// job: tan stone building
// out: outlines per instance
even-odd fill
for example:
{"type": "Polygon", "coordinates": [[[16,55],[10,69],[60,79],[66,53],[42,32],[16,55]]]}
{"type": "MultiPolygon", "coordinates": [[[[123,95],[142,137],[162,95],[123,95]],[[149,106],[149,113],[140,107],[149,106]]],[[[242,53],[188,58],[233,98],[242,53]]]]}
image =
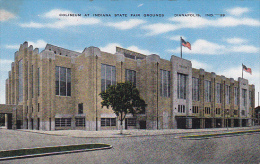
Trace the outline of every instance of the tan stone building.
{"type": "Polygon", "coordinates": [[[6,81],[6,104],[22,106],[18,122],[22,128],[45,130],[70,129],[98,130],[113,129],[119,129],[119,123],[118,119],[111,109],[101,108],[101,99],[99,95],[101,91],[105,90],[107,86],[119,82],[131,81],[139,89],[141,96],[147,103],[147,107],[144,113],[136,116],[128,115],[124,123],[124,129],[158,129],[181,128],[202,128],[251,126],[252,122],[254,106],[254,85],[249,85],[248,80],[240,78],[236,81],[233,79],[200,70],[192,68],[191,61],[174,56],[168,61],[155,54],[149,55],[145,55],[118,47],[115,54],[100,51],[98,47],[88,47],[81,53],[48,44],[42,52],[24,42],[15,54],[15,60],[12,65],[9,77],[6,81]]]}

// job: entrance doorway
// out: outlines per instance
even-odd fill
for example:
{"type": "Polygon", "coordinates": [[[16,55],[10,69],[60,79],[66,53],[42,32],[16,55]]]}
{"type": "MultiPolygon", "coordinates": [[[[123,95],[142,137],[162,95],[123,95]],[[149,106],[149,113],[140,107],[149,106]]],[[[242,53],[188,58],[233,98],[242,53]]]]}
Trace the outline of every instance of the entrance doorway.
{"type": "Polygon", "coordinates": [[[193,118],[192,121],[192,129],[199,129],[200,127],[200,119],[198,118],[193,118]]]}
{"type": "Polygon", "coordinates": [[[146,121],[141,121],[139,122],[140,124],[140,129],[146,129],[146,121]]]}
{"type": "Polygon", "coordinates": [[[186,119],[181,117],[176,117],[177,127],[177,129],[186,129],[186,119]]]}
{"type": "Polygon", "coordinates": [[[7,123],[7,129],[12,129],[12,114],[7,114],[7,120],[8,118],[7,123]]]}
{"type": "Polygon", "coordinates": [[[40,118],[38,118],[37,121],[37,130],[41,129],[40,128],[40,118]]]}
{"type": "Polygon", "coordinates": [[[208,118],[206,118],[205,121],[205,128],[212,128],[212,119],[208,118]]]}

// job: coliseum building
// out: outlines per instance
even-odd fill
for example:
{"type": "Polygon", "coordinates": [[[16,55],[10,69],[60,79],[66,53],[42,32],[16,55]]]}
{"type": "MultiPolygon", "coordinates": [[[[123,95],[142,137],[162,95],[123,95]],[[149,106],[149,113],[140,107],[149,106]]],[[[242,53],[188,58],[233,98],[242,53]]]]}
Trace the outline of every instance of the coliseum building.
{"type": "Polygon", "coordinates": [[[186,128],[202,128],[231,127],[252,126],[253,122],[255,88],[246,79],[240,78],[236,80],[199,69],[192,68],[191,61],[172,55],[170,60],[161,59],[158,55],[154,54],[150,55],[145,55],[118,47],[115,54],[100,51],[98,47],[88,47],[81,53],[48,44],[44,50],[39,53],[39,49],[32,46],[25,41],[15,54],[15,59],[9,72],[9,77],[6,81],[6,105],[0,105],[0,112],[11,114],[13,129],[17,128],[43,130],[78,129],[93,131],[94,130],[119,129],[119,120],[111,109],[101,107],[101,98],[98,93],[105,90],[107,86],[119,82],[131,81],[139,89],[141,96],[147,104],[145,112],[137,115],[127,115],[124,125],[124,129],[163,129],[186,128]]]}

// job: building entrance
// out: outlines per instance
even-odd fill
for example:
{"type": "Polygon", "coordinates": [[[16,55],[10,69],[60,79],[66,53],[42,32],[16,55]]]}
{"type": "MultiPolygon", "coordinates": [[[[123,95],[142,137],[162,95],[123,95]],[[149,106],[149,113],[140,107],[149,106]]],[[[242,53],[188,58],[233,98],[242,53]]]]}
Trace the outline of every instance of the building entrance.
{"type": "Polygon", "coordinates": [[[205,128],[212,128],[212,119],[208,118],[206,118],[205,121],[205,128]]]}
{"type": "Polygon", "coordinates": [[[177,127],[177,129],[186,129],[186,118],[178,117],[176,117],[177,127]]]}
{"type": "Polygon", "coordinates": [[[192,118],[192,129],[199,129],[200,127],[200,119],[198,118],[192,118]]]}

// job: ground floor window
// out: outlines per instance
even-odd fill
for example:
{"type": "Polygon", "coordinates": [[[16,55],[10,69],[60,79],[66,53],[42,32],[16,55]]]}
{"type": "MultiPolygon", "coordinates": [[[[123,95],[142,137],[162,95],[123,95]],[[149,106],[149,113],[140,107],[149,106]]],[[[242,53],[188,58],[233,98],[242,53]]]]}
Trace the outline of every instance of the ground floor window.
{"type": "Polygon", "coordinates": [[[101,126],[116,126],[116,118],[101,118],[101,126]]]}
{"type": "Polygon", "coordinates": [[[55,118],[55,126],[58,127],[67,127],[71,126],[71,118],[55,118]]]}
{"type": "Polygon", "coordinates": [[[136,118],[127,118],[127,126],[136,126],[136,118]]]}
{"type": "Polygon", "coordinates": [[[85,118],[75,118],[76,122],[76,127],[85,127],[85,118]]]}

